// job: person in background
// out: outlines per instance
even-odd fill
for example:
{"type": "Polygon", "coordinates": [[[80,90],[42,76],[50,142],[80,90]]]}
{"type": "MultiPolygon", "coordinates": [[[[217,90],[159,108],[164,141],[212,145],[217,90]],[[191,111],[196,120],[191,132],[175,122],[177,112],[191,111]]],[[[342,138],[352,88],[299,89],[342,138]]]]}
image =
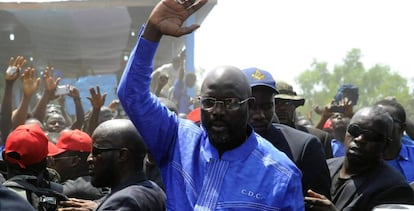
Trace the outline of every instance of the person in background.
{"type": "Polygon", "coordinates": [[[278,93],[276,94],[274,99],[275,103],[275,113],[278,118],[280,123],[313,135],[317,137],[322,144],[324,150],[325,158],[329,158],[327,148],[325,143],[329,142],[334,137],[329,133],[314,127],[307,127],[297,124],[296,112],[296,108],[304,105],[305,101],[303,97],[298,96],[291,85],[283,81],[278,81],[277,85],[277,89],[278,93]]]}
{"type": "Polygon", "coordinates": [[[330,192],[330,177],[328,168],[325,159],[322,146],[317,138],[312,135],[282,124],[272,124],[275,114],[275,109],[274,96],[279,93],[276,89],[276,83],[271,74],[264,70],[256,68],[249,68],[243,70],[250,83],[250,85],[255,102],[254,107],[252,107],[249,122],[257,133],[266,139],[278,149],[286,154],[297,166],[301,171],[303,175],[302,180],[302,188],[304,195],[308,189],[316,189],[320,192],[329,196],[330,192]]]}
{"type": "Polygon", "coordinates": [[[48,205],[57,207],[57,203],[62,200],[66,200],[66,196],[62,195],[63,188],[61,185],[50,181],[49,175],[46,168],[47,166],[46,158],[48,153],[48,145],[49,141],[44,132],[37,124],[29,124],[27,125],[21,125],[11,132],[7,139],[4,152],[3,150],[3,157],[7,165],[7,179],[3,184],[20,195],[37,209],[39,204],[32,195],[37,190],[42,190],[49,193],[54,193],[55,201],[48,205]]]}
{"type": "Polygon", "coordinates": [[[414,183],[414,146],[403,143],[402,139],[404,132],[406,128],[406,113],[404,107],[399,103],[395,100],[384,99],[375,103],[375,105],[379,106],[389,113],[392,118],[394,123],[393,128],[392,140],[383,156],[387,163],[394,167],[404,176],[408,183],[414,183]]]}
{"type": "MultiPolygon", "coordinates": [[[[166,209],[166,199],[165,194],[162,189],[153,182],[147,179],[143,170],[144,159],[147,149],[143,139],[129,119],[115,119],[103,122],[96,128],[92,136],[92,151],[88,158],[89,168],[92,178],[91,183],[96,187],[110,187],[111,191],[100,201],[95,210],[129,210],[162,211],[166,209]]],[[[67,210],[71,210],[75,206],[84,206],[84,201],[71,200],[63,203],[67,210]]]]}
{"type": "Polygon", "coordinates": [[[89,174],[89,166],[87,162],[87,158],[91,151],[92,141],[91,137],[86,133],[77,129],[73,130],[68,130],[62,131],[56,145],[52,144],[48,144],[49,167],[54,169],[60,174],[60,182],[63,186],[63,193],[69,197],[74,197],[84,199],[96,200],[104,196],[105,193],[100,189],[93,187],[91,183],[91,177],[89,174]]]}
{"type": "Polygon", "coordinates": [[[174,84],[174,85],[170,91],[174,94],[169,98],[175,102],[176,102],[178,109],[178,113],[188,114],[193,108],[194,106],[194,98],[195,94],[194,91],[196,80],[196,76],[194,73],[190,72],[185,72],[184,64],[185,52],[184,50],[181,55],[182,61],[179,70],[179,74],[177,79],[174,84]]]}
{"type": "Polygon", "coordinates": [[[382,204],[414,204],[414,194],[413,190],[397,170],[384,162],[383,158],[383,154],[387,149],[390,144],[393,131],[393,121],[391,116],[382,108],[378,106],[362,108],[353,116],[348,127],[345,139],[346,151],[346,156],[327,160],[332,179],[331,200],[323,195],[310,190],[305,198],[306,203],[311,210],[371,210],[376,206],[382,204]]]}
{"type": "Polygon", "coordinates": [[[156,5],[142,30],[136,46],[133,51],[120,81],[118,89],[118,97],[125,110],[145,141],[160,168],[167,194],[167,210],[214,210],[237,209],[278,210],[303,210],[304,206],[300,172],[294,164],[286,155],[275,148],[266,140],[256,134],[252,128],[248,126],[249,110],[254,104],[254,99],[251,95],[251,90],[247,79],[239,68],[228,66],[218,67],[207,73],[201,87],[201,117],[202,127],[199,127],[189,120],[180,118],[159,102],[158,98],[149,91],[152,68],[152,60],[158,45],[163,35],[169,35],[177,37],[193,32],[198,25],[183,26],[184,21],[204,5],[207,0],[186,1],[163,0],[156,5]]]}

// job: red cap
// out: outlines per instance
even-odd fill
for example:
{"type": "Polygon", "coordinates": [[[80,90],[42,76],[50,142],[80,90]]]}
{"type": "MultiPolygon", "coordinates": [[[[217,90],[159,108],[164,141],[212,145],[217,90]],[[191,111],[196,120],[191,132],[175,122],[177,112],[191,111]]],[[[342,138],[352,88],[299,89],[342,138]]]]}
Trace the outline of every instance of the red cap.
{"type": "Polygon", "coordinates": [[[62,153],[66,151],[74,151],[87,152],[91,152],[92,144],[92,140],[90,136],[86,133],[77,129],[73,130],[66,130],[62,131],[60,136],[58,140],[55,145],[51,143],[48,147],[49,148],[49,152],[48,156],[54,156],[62,153]]]}
{"type": "Polygon", "coordinates": [[[195,123],[199,123],[201,120],[201,112],[200,107],[198,107],[194,109],[188,113],[187,118],[188,119],[194,122],[195,123]]]}
{"type": "Polygon", "coordinates": [[[11,132],[8,137],[6,141],[5,150],[5,160],[11,163],[18,164],[21,168],[25,168],[29,165],[39,163],[47,157],[48,151],[48,139],[44,132],[39,125],[35,124],[29,124],[27,125],[21,125],[11,132]],[[17,155],[14,154],[17,153],[17,155]]]}

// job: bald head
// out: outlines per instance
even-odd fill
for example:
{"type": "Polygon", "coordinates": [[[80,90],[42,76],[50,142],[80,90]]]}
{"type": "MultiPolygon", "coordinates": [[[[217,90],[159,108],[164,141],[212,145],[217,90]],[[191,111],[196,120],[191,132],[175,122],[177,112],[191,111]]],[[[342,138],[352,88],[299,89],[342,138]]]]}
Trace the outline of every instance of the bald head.
{"type": "Polygon", "coordinates": [[[212,70],[207,73],[201,87],[201,94],[204,95],[212,89],[230,88],[234,91],[239,92],[240,98],[243,99],[247,97],[251,96],[251,89],[248,80],[244,74],[241,70],[235,67],[231,66],[219,66],[212,70]]]}
{"type": "Polygon", "coordinates": [[[386,137],[390,137],[392,133],[393,129],[393,122],[392,118],[382,107],[378,106],[373,106],[371,107],[366,107],[362,108],[355,113],[350,122],[350,124],[351,124],[357,121],[358,122],[364,122],[368,127],[372,127],[376,129],[376,131],[382,134],[386,137]]]}
{"type": "Polygon", "coordinates": [[[124,119],[114,119],[103,122],[99,125],[92,134],[92,138],[94,142],[98,141],[101,142],[105,142],[112,147],[122,148],[124,147],[131,151],[133,156],[136,159],[142,160],[146,153],[147,149],[142,137],[130,120],[124,119]]]}

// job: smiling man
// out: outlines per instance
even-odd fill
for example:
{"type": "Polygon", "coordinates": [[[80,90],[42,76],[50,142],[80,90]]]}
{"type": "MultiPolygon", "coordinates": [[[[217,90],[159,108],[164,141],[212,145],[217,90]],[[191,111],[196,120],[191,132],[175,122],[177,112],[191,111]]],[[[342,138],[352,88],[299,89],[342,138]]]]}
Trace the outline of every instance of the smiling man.
{"type": "Polygon", "coordinates": [[[345,157],[335,158],[328,160],[332,181],[332,188],[331,193],[332,201],[330,201],[324,196],[311,191],[308,192],[308,197],[305,198],[310,207],[314,207],[317,210],[370,210],[377,205],[395,203],[414,204],[414,193],[401,174],[383,161],[382,155],[390,143],[393,129],[393,121],[390,115],[380,106],[361,108],[352,118],[348,127],[345,139],[346,154],[345,157]]]}

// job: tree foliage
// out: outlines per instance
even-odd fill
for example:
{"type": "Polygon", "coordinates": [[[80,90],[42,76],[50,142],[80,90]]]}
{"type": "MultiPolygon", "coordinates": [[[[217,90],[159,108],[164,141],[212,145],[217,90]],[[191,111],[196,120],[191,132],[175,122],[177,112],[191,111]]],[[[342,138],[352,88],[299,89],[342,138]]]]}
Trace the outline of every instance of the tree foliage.
{"type": "MultiPolygon", "coordinates": [[[[332,71],[328,69],[328,64],[324,62],[313,61],[310,68],[301,73],[296,79],[297,84],[299,85],[306,100],[305,106],[297,109],[304,114],[310,114],[315,105],[322,107],[330,103],[335,95],[338,89],[342,84],[347,83],[353,84],[359,87],[359,99],[357,105],[353,108],[356,110],[361,107],[372,105],[375,102],[388,96],[393,96],[405,107],[407,114],[407,118],[414,119],[414,99],[410,94],[407,79],[392,71],[389,66],[377,64],[370,68],[366,68],[361,61],[361,51],[358,49],[352,49],[343,60],[343,63],[334,66],[332,71]]],[[[317,115],[311,115],[313,122],[317,122],[321,118],[317,115]]]]}

